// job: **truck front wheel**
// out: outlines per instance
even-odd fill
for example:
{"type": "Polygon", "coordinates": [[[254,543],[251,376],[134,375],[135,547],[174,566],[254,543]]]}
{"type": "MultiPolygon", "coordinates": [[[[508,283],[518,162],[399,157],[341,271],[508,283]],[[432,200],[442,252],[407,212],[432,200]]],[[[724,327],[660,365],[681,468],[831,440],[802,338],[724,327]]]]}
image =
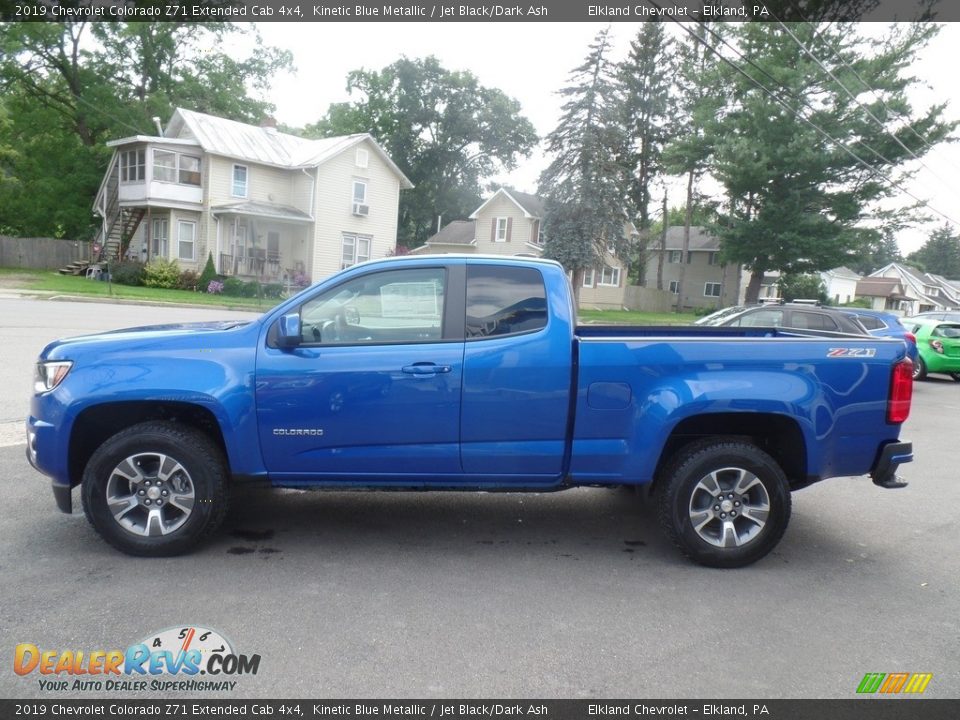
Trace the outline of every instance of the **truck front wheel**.
{"type": "Polygon", "coordinates": [[[791,495],[786,477],[774,459],[755,445],[735,439],[714,438],[693,443],[680,450],[665,469],[658,491],[658,512],[660,521],[666,532],[682,551],[693,560],[706,566],[727,568],[745,566],[762,558],[776,546],[786,530],[791,510],[791,495]]]}
{"type": "Polygon", "coordinates": [[[82,482],[82,499],[85,514],[98,533],[111,545],[128,554],[140,556],[173,556],[189,550],[203,537],[213,532],[223,520],[227,506],[226,471],[222,453],[203,433],[171,422],[151,421],[133,426],[111,437],[95,451],[86,467],[82,482]]]}

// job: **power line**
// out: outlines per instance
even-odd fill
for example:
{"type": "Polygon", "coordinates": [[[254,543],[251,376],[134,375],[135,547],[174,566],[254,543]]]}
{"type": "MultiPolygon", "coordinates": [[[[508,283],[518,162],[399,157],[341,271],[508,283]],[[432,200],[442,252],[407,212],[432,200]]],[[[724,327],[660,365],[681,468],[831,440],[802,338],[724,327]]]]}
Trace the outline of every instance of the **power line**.
{"type": "Polygon", "coordinates": [[[924,162],[921,157],[908,147],[867,107],[860,102],[857,98],[823,62],[813,54],[811,50],[794,34],[790,28],[771,13],[771,17],[778,23],[803,52],[813,60],[840,88],[857,106],[905,151],[923,167],[942,183],[949,184],[924,162]]]}
{"type": "MultiPolygon", "coordinates": [[[[894,180],[870,164],[837,139],[790,105],[732,61],[706,42],[692,30],[676,19],[667,15],[669,19],[713,53],[722,61],[748,80],[772,99],[799,119],[807,124],[869,171],[873,175],[878,176],[934,213],[956,225],[960,225],[958,221],[934,207],[929,202],[918,197],[894,180]]],[[[716,33],[702,24],[704,29],[736,53],[739,57],[776,83],[775,79],[732,46],[716,33]]],[[[891,161],[885,158],[867,144],[860,141],[863,146],[872,152],[879,158],[892,165],[891,161]]],[[[643,0],[662,12],[662,7],[653,0],[643,0]]],[[[803,102],[804,105],[815,111],[808,103],[803,102]]]]}

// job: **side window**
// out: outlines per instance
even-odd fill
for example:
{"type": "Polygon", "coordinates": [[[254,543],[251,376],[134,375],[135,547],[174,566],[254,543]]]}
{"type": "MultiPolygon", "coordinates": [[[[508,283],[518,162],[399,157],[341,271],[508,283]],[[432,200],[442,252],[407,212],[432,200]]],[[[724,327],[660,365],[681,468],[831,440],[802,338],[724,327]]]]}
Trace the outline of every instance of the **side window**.
{"type": "Polygon", "coordinates": [[[733,324],[742,327],[778,327],[782,325],[783,317],[783,311],[779,309],[770,309],[746,314],[733,324]]]}
{"type": "Polygon", "coordinates": [[[401,343],[435,342],[442,339],[442,322],[445,296],[446,274],[442,268],[413,268],[369,274],[350,280],[308,301],[301,306],[302,341],[307,345],[401,343]]]}
{"type": "Polygon", "coordinates": [[[546,294],[541,273],[535,268],[498,266],[470,265],[467,269],[466,312],[466,335],[468,340],[530,332],[543,328],[547,323],[546,294]]]}
{"type": "Polygon", "coordinates": [[[829,331],[838,331],[839,327],[833,319],[825,315],[800,311],[793,312],[793,319],[792,326],[798,328],[829,331]]]}
{"type": "Polygon", "coordinates": [[[856,315],[857,319],[869,330],[875,330],[883,328],[884,326],[882,322],[876,318],[870,316],[856,315]]]}

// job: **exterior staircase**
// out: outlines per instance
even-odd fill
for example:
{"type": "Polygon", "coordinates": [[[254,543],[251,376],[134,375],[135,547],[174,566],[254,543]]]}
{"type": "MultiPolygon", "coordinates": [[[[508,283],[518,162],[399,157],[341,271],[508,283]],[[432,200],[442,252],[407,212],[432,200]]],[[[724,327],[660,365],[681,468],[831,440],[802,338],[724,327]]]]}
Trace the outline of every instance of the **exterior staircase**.
{"type": "Polygon", "coordinates": [[[90,261],[86,260],[79,260],[73,262],[66,266],[59,269],[58,273],[62,275],[82,275],[86,273],[86,269],[90,266],[90,261]]]}
{"type": "Polygon", "coordinates": [[[94,262],[112,262],[121,260],[131,240],[146,212],[145,207],[121,207],[119,200],[119,173],[118,166],[115,162],[105,188],[106,207],[103,216],[104,220],[103,225],[95,240],[100,249],[94,258],[94,262]]]}

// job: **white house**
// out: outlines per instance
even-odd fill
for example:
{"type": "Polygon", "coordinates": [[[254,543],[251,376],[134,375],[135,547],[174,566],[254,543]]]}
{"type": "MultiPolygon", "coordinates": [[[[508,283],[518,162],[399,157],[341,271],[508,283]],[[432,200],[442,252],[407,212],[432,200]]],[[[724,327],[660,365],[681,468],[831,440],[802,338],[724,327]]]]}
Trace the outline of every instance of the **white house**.
{"type": "Polygon", "coordinates": [[[921,272],[898,263],[893,262],[871,273],[870,277],[899,279],[904,291],[903,299],[899,301],[901,309],[910,315],[926,311],[949,310],[960,309],[960,289],[944,277],[934,274],[921,272]]]}
{"type": "Polygon", "coordinates": [[[161,257],[174,260],[185,269],[200,270],[211,253],[220,273],[276,281],[302,273],[314,281],[360,261],[386,256],[396,249],[399,192],[413,186],[369,133],[312,140],[278,132],[271,118],[259,127],[178,108],[159,136],[130,136],[107,143],[115,151],[94,203],[94,212],[103,219],[99,243],[107,257],[117,257],[129,240],[128,255],[145,260],[161,257]]]}
{"type": "Polygon", "coordinates": [[[860,275],[846,267],[841,266],[830,270],[819,272],[820,278],[824,285],[827,295],[835,305],[847,304],[853,301],[857,296],[857,284],[862,279],[860,275]]]}

